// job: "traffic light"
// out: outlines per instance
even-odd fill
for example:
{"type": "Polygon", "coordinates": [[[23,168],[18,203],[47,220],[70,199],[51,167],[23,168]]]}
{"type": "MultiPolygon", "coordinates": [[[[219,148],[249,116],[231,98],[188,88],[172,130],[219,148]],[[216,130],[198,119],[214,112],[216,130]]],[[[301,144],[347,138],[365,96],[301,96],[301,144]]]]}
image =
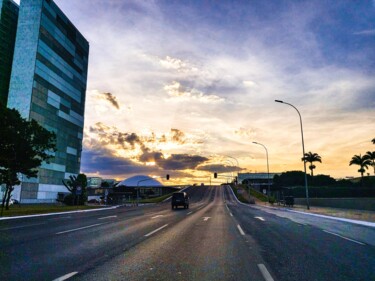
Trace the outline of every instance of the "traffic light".
{"type": "Polygon", "coordinates": [[[217,178],[217,173],[215,171],[214,176],[214,178],[217,178]]]}
{"type": "Polygon", "coordinates": [[[166,176],[167,181],[168,179],[169,181],[170,176],[168,173],[166,176]]]}

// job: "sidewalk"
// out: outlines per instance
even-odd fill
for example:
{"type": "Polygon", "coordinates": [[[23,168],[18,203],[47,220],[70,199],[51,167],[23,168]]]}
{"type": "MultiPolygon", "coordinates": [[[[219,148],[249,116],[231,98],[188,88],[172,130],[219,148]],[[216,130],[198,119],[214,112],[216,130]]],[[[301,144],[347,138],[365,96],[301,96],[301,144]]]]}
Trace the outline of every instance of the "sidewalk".
{"type": "Polygon", "coordinates": [[[276,204],[272,205],[268,203],[263,202],[256,200],[256,204],[261,206],[274,207],[282,209],[289,209],[301,212],[311,213],[325,215],[334,217],[350,219],[363,221],[370,222],[375,222],[375,211],[358,210],[348,209],[331,208],[325,207],[310,206],[310,210],[306,210],[306,206],[296,205],[292,208],[289,207],[279,206],[276,204]]]}

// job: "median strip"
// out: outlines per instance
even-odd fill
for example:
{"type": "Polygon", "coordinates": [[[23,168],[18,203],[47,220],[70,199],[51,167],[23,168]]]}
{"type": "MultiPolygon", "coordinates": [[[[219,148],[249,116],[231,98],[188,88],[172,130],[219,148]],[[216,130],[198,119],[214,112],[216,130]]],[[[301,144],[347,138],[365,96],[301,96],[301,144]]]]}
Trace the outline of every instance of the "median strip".
{"type": "Polygon", "coordinates": [[[168,226],[168,224],[166,224],[162,226],[149,233],[143,236],[148,237],[159,231],[168,226]]]}
{"type": "Polygon", "coordinates": [[[83,227],[70,230],[59,232],[55,234],[58,235],[62,234],[76,231],[85,229],[90,228],[101,225],[106,224],[104,223],[99,223],[101,224],[96,224],[83,227]]]}
{"type": "Polygon", "coordinates": [[[241,235],[245,235],[245,234],[240,225],[237,225],[237,227],[241,235]]]}
{"type": "Polygon", "coordinates": [[[367,245],[363,243],[352,239],[346,237],[333,232],[328,231],[326,230],[322,230],[325,232],[339,237],[352,242],[362,245],[367,245]]]}
{"type": "Polygon", "coordinates": [[[266,281],[274,281],[274,280],[268,271],[264,264],[258,264],[258,267],[261,272],[263,276],[266,281]]]}

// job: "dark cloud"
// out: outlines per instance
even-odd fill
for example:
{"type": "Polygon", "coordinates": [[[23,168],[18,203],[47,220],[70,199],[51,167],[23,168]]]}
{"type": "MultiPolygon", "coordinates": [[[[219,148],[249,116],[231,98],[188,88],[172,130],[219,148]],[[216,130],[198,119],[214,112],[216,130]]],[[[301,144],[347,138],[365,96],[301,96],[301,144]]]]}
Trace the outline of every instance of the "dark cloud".
{"type": "Polygon", "coordinates": [[[106,100],[110,102],[116,109],[120,109],[120,107],[117,101],[115,96],[110,93],[103,93],[102,95],[104,96],[106,100]]]}
{"type": "Polygon", "coordinates": [[[181,154],[172,154],[171,156],[166,159],[162,158],[156,161],[157,165],[164,169],[175,170],[194,169],[199,165],[209,160],[208,158],[197,155],[181,154]]]}
{"type": "Polygon", "coordinates": [[[197,167],[197,170],[213,172],[224,173],[233,172],[237,172],[245,169],[235,166],[230,166],[219,164],[212,164],[208,165],[204,165],[197,167]]]}
{"type": "Polygon", "coordinates": [[[158,167],[154,166],[148,166],[140,165],[128,159],[123,158],[114,156],[110,151],[104,150],[94,150],[84,149],[82,153],[82,157],[81,170],[84,173],[95,173],[99,172],[101,176],[106,175],[122,175],[122,176],[138,174],[147,173],[160,173],[161,171],[158,167]]]}

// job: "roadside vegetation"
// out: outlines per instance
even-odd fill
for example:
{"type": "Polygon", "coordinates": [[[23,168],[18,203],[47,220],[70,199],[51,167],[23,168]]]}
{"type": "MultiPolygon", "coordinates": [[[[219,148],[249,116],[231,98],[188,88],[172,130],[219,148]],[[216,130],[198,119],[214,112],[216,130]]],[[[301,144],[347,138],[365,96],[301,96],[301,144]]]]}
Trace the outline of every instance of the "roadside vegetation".
{"type": "Polygon", "coordinates": [[[144,199],[140,200],[139,203],[158,203],[162,202],[171,196],[172,196],[173,192],[159,197],[144,199]]]}
{"type": "Polygon", "coordinates": [[[37,168],[44,162],[49,163],[48,160],[53,157],[56,150],[56,134],[47,130],[41,126],[34,120],[29,121],[21,117],[20,113],[14,109],[9,109],[0,103],[0,136],[0,184],[5,184],[5,192],[1,204],[1,214],[4,208],[8,210],[11,196],[15,186],[21,184],[19,176],[21,174],[28,178],[33,178],[37,177],[38,172],[37,168]]]}

